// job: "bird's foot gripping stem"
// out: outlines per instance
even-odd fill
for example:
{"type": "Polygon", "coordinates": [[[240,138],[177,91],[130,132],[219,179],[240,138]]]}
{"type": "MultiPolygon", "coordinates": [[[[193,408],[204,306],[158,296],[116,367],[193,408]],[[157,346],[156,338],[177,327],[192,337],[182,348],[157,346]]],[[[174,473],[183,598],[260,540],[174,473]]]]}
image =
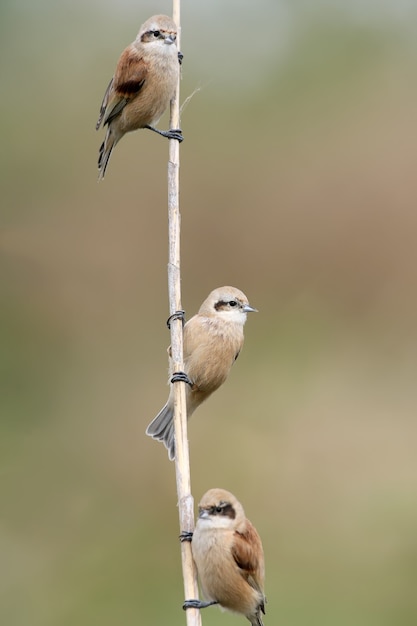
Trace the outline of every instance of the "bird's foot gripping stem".
{"type": "Polygon", "coordinates": [[[218,601],[214,601],[204,602],[196,599],[192,599],[190,600],[186,600],[183,604],[183,610],[186,610],[190,608],[199,609],[207,608],[208,607],[213,605],[218,604],[218,601]]]}
{"type": "Polygon", "coordinates": [[[190,386],[192,387],[193,383],[189,378],[185,372],[174,372],[170,380],[171,383],[180,382],[184,382],[190,386]]]}
{"type": "Polygon", "coordinates": [[[173,314],[169,316],[166,323],[169,331],[171,327],[171,323],[175,320],[179,318],[182,322],[183,327],[185,323],[185,311],[183,310],[178,310],[173,313],[173,314]]]}
{"type": "Polygon", "coordinates": [[[163,131],[149,125],[144,126],[144,128],[151,130],[160,135],[169,139],[175,139],[179,141],[180,144],[183,141],[184,137],[183,137],[181,129],[171,129],[167,131],[163,131]]]}

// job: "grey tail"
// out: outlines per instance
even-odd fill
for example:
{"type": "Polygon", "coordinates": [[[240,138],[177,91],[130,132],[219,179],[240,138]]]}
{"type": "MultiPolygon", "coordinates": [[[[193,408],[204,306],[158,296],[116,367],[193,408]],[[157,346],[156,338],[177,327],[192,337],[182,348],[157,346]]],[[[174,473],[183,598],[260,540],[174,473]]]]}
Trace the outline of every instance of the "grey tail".
{"type": "Polygon", "coordinates": [[[99,174],[99,181],[104,178],[107,167],[112,151],[115,146],[117,142],[114,137],[109,126],[104,140],[100,147],[99,152],[98,164],[99,174]]]}
{"type": "Polygon", "coordinates": [[[256,614],[249,617],[248,618],[251,623],[252,626],[264,626],[261,616],[261,615],[259,610],[256,614]]]}
{"type": "Polygon", "coordinates": [[[169,459],[172,460],[175,458],[175,438],[173,416],[173,410],[167,403],[148,426],[145,433],[154,439],[163,442],[168,451],[169,459]]]}
{"type": "Polygon", "coordinates": [[[251,622],[251,626],[264,626],[261,615],[261,611],[264,615],[265,613],[265,605],[266,599],[260,603],[260,604],[257,609],[256,613],[255,613],[251,615],[247,616],[248,620],[251,622]]]}

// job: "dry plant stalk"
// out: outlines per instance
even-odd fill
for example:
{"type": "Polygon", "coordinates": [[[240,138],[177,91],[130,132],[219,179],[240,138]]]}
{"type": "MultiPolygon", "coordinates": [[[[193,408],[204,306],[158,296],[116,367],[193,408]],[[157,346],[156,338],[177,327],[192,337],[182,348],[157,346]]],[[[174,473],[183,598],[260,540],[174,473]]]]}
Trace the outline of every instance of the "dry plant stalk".
{"type": "MultiPolygon", "coordinates": [[[[194,505],[191,490],[189,453],[187,431],[187,418],[185,388],[185,382],[175,382],[174,387],[174,419],[176,448],[175,465],[179,513],[180,531],[193,532],[194,528],[194,505]]],[[[179,142],[172,138],[169,142],[168,185],[169,254],[168,273],[168,286],[170,315],[181,310],[180,239],[179,184],[179,142]]],[[[185,599],[198,598],[197,574],[191,551],[191,543],[185,540],[181,545],[182,564],[185,599]]],[[[173,368],[174,372],[183,371],[183,336],[181,319],[174,319],[171,323],[171,344],[173,368]]],[[[179,98],[180,86],[178,81],[176,93],[171,105],[170,116],[170,128],[180,128],[180,115],[179,98]]],[[[201,620],[200,611],[195,609],[186,610],[187,626],[201,626],[201,620]]],[[[178,28],[177,43],[180,51],[180,0],[173,0],[173,19],[178,28]]]]}

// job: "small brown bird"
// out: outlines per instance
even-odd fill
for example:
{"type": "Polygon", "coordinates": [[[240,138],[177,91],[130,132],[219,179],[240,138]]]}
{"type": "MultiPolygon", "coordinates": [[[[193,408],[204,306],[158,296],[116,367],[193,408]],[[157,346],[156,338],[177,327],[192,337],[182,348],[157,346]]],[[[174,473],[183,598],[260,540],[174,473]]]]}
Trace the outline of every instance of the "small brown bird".
{"type": "Polygon", "coordinates": [[[214,488],[205,493],[199,504],[199,514],[191,545],[194,559],[203,593],[208,602],[189,600],[184,603],[183,608],[204,608],[213,604],[219,604],[222,608],[245,615],[253,626],[263,626],[261,612],[265,614],[264,575],[264,557],[262,544],[258,532],[246,517],[242,506],[233,494],[222,489],[214,488]]]}
{"type": "MultiPolygon", "coordinates": [[[[186,389],[187,417],[191,416],[198,406],[224,383],[243,345],[244,338],[243,329],[248,312],[257,312],[255,308],[251,307],[245,294],[233,287],[226,286],[213,290],[201,306],[197,314],[185,324],[183,340],[184,370],[189,382],[186,389]]],[[[167,403],[149,425],[145,433],[164,443],[168,451],[170,460],[175,459],[174,409],[173,384],[172,383],[167,403]]],[[[172,375],[172,363],[170,358],[170,380],[172,375]]],[[[168,349],[169,358],[171,357],[170,347],[168,349]]]]}
{"type": "Polygon", "coordinates": [[[105,139],[100,148],[98,164],[99,170],[99,180],[103,178],[113,149],[124,134],[142,128],[148,128],[165,137],[182,141],[183,137],[180,130],[161,131],[153,127],[159,120],[175,94],[179,73],[179,63],[182,58],[176,47],[177,27],[170,17],[163,15],[156,15],[147,20],[141,27],[135,41],[124,50],[120,57],[113,77],[110,82],[104,95],[96,127],[97,131],[102,124],[108,126],[105,139]]]}

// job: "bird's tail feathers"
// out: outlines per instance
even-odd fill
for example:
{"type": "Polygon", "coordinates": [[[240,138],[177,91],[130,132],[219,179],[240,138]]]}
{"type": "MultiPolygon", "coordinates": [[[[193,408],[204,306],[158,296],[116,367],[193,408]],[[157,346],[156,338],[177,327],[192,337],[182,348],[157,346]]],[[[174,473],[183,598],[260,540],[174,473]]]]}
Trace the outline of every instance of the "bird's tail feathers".
{"type": "Polygon", "coordinates": [[[113,149],[117,142],[117,140],[114,134],[109,126],[104,140],[100,147],[99,152],[98,164],[99,174],[98,179],[99,181],[103,179],[105,174],[108,163],[113,149]]]}
{"type": "Polygon", "coordinates": [[[264,626],[261,616],[260,611],[258,611],[255,615],[251,615],[249,618],[250,622],[251,622],[251,626],[264,626]]]}
{"type": "Polygon", "coordinates": [[[265,613],[265,608],[266,598],[264,598],[261,602],[257,608],[256,612],[254,614],[247,616],[250,622],[251,622],[251,626],[264,626],[261,615],[261,611],[264,615],[265,613]]]}
{"type": "Polygon", "coordinates": [[[154,439],[163,442],[168,451],[169,459],[172,460],[175,458],[175,437],[173,415],[173,408],[166,404],[158,414],[148,426],[145,433],[154,439]]]}

